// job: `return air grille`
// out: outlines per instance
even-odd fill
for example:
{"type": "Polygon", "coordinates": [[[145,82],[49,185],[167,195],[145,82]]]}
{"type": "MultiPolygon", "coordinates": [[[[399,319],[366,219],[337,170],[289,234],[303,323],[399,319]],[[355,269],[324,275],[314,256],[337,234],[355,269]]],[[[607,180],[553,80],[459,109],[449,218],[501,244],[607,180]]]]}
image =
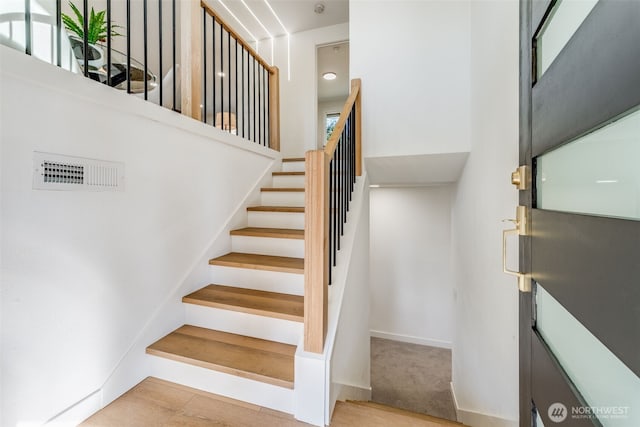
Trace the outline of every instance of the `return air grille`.
{"type": "Polygon", "coordinates": [[[124,191],[124,163],[82,158],[48,153],[34,152],[34,165],[33,188],[44,190],[124,191]]]}

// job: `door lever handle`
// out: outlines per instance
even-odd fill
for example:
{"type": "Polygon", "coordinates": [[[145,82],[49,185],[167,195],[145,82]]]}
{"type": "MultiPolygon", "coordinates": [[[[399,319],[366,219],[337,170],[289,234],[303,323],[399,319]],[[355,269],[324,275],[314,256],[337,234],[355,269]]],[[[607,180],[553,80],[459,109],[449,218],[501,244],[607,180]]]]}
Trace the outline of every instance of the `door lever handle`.
{"type": "Polygon", "coordinates": [[[531,288],[530,284],[529,275],[522,273],[519,271],[512,270],[507,267],[507,237],[512,234],[518,236],[527,234],[527,228],[526,207],[522,206],[518,206],[516,211],[517,215],[517,219],[504,219],[503,222],[512,222],[516,227],[511,229],[506,229],[502,231],[503,238],[502,245],[502,259],[503,273],[515,276],[518,278],[518,287],[521,292],[530,292],[531,288]]]}

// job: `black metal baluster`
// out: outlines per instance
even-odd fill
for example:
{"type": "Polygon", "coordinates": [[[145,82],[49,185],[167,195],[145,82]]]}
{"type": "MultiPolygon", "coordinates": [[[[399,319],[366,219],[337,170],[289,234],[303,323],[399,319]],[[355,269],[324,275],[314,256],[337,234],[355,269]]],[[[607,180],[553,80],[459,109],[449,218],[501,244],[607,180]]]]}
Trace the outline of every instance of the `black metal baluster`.
{"type": "Polygon", "coordinates": [[[172,80],[173,110],[177,111],[176,105],[177,89],[176,85],[177,81],[176,75],[177,73],[176,50],[176,0],[172,0],[172,51],[173,71],[172,80]]]}
{"type": "MultiPolygon", "coordinates": [[[[228,96],[229,104],[228,102],[227,122],[228,132],[231,133],[231,75],[231,53],[230,49],[231,39],[231,34],[228,30],[227,35],[228,35],[227,40],[227,44],[228,62],[227,66],[228,74],[228,96]]],[[[224,113],[223,111],[223,117],[224,113]]],[[[224,117],[223,118],[224,123],[224,117]]]]}
{"type": "Polygon", "coordinates": [[[216,21],[215,16],[211,15],[212,21],[212,94],[213,98],[212,104],[213,112],[212,116],[213,118],[213,122],[212,124],[215,128],[216,124],[216,42],[215,44],[216,21]]]}
{"type": "Polygon", "coordinates": [[[262,84],[262,118],[263,116],[262,125],[262,135],[265,147],[267,146],[266,131],[266,111],[265,107],[266,101],[266,82],[264,77],[265,73],[265,68],[263,65],[261,74],[262,84]]]}
{"type": "Polygon", "coordinates": [[[330,160],[329,171],[329,228],[328,232],[329,236],[329,268],[328,281],[331,285],[332,273],[333,249],[333,241],[332,237],[333,223],[331,196],[333,189],[332,180],[331,178],[333,174],[333,161],[330,160]]]}
{"type": "MultiPolygon", "coordinates": [[[[88,40],[88,13],[89,15],[88,6],[88,0],[83,0],[83,13],[84,11],[83,20],[83,53],[84,59],[83,63],[84,67],[84,76],[89,77],[88,60],[89,45],[88,40]]],[[[29,13],[29,32],[31,26],[30,17],[29,13]]],[[[30,42],[30,35],[28,43],[30,48],[31,40],[30,42]]]]}
{"type": "Polygon", "coordinates": [[[259,63],[257,69],[258,91],[258,102],[257,106],[258,122],[258,143],[263,146],[262,131],[262,84],[260,68],[263,66],[259,63]]]}
{"type": "MultiPolygon", "coordinates": [[[[32,36],[31,38],[32,30],[31,4],[31,0],[25,0],[25,15],[24,13],[25,19],[25,52],[28,56],[32,54],[32,36]]],[[[85,1],[86,6],[86,0],[85,1]]]]}
{"type": "Polygon", "coordinates": [[[242,138],[246,137],[245,136],[245,123],[246,115],[245,94],[245,81],[244,77],[245,61],[244,59],[245,55],[245,48],[243,44],[241,54],[241,84],[242,112],[242,138]]]}
{"type": "Polygon", "coordinates": [[[335,150],[333,154],[333,162],[335,163],[333,166],[333,213],[334,217],[333,226],[333,266],[336,267],[336,257],[340,248],[340,242],[338,239],[338,191],[341,191],[338,187],[338,150],[335,150]]]}
{"type": "Polygon", "coordinates": [[[202,6],[203,30],[203,86],[203,110],[202,119],[205,124],[207,121],[206,116],[207,118],[207,36],[206,27],[207,29],[206,20],[207,14],[206,9],[202,6]]]}
{"type": "Polygon", "coordinates": [[[234,53],[235,61],[235,70],[234,74],[235,86],[235,106],[236,128],[236,135],[239,135],[238,128],[238,106],[239,102],[238,97],[238,55],[237,56],[238,50],[238,41],[235,37],[235,49],[234,53]]]}
{"type": "Polygon", "coordinates": [[[256,61],[255,57],[252,56],[253,60],[253,98],[252,104],[253,110],[253,124],[254,130],[253,141],[256,142],[256,61]]]}
{"type": "Polygon", "coordinates": [[[163,33],[162,18],[162,4],[163,0],[158,0],[158,36],[159,49],[158,53],[159,63],[159,79],[160,77],[159,86],[159,105],[163,107],[163,42],[162,37],[163,33]]]}
{"type": "Polygon", "coordinates": [[[111,50],[112,46],[112,38],[111,34],[112,30],[112,18],[111,14],[112,10],[111,4],[111,0],[107,0],[107,57],[106,84],[111,88],[112,69],[111,71],[112,61],[112,54],[111,50]]]}
{"type": "Polygon", "coordinates": [[[224,46],[223,47],[224,37],[224,29],[221,23],[220,25],[221,29],[220,38],[220,54],[221,62],[220,81],[221,103],[221,113],[220,111],[221,119],[221,130],[224,130],[224,50],[223,52],[224,46]]]}
{"type": "Polygon", "coordinates": [[[126,27],[127,25],[126,34],[127,40],[126,47],[127,55],[126,53],[127,68],[126,66],[127,89],[127,93],[131,93],[131,29],[131,0],[126,0],[126,27]]]}
{"type": "Polygon", "coordinates": [[[144,72],[143,78],[144,80],[144,100],[148,100],[148,87],[147,83],[148,67],[148,15],[147,0],[143,0],[143,42],[144,72]]]}
{"type": "MultiPolygon", "coordinates": [[[[57,31],[56,44],[56,63],[58,67],[62,66],[61,59],[62,61],[61,46],[61,42],[63,34],[62,22],[61,17],[61,0],[56,0],[56,27],[57,31]]],[[[110,0],[107,1],[110,2],[110,0]]]]}

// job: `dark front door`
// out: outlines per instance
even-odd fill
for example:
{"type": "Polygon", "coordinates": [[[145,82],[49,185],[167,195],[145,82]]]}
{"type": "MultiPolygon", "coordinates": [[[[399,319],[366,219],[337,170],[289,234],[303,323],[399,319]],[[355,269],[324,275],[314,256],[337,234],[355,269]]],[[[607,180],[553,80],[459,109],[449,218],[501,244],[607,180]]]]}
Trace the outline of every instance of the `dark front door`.
{"type": "Polygon", "coordinates": [[[592,426],[639,427],[640,421],[640,0],[537,0],[521,2],[520,162],[528,167],[527,188],[520,191],[520,204],[527,207],[525,236],[520,236],[520,270],[527,273],[520,295],[521,426],[592,426]]]}

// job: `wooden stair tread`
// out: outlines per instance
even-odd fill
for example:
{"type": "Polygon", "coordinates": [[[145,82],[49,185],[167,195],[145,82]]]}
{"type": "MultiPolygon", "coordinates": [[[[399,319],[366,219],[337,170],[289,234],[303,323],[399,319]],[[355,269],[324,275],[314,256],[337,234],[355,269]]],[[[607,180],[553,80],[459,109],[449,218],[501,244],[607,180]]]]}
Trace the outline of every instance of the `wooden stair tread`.
{"type": "Polygon", "coordinates": [[[305,161],[305,158],[303,157],[299,157],[301,158],[284,158],[283,157],[282,162],[301,162],[305,161]]]}
{"type": "Polygon", "coordinates": [[[446,426],[455,426],[462,427],[466,425],[459,422],[414,412],[370,401],[347,401],[346,403],[360,406],[369,410],[373,409],[405,417],[409,417],[415,419],[420,419],[446,426]]]}
{"type": "Polygon", "coordinates": [[[304,207],[286,206],[255,206],[253,207],[247,207],[247,211],[260,212],[275,212],[296,213],[304,213],[304,207]]]}
{"type": "Polygon", "coordinates": [[[303,192],[306,190],[303,188],[289,188],[269,187],[264,187],[266,188],[261,188],[261,191],[266,192],[303,192]]]}
{"type": "Polygon", "coordinates": [[[304,239],[304,230],[300,229],[290,229],[272,228],[250,227],[247,227],[231,231],[230,235],[244,236],[277,238],[296,239],[304,239]]]}
{"type": "Polygon", "coordinates": [[[298,258],[276,256],[241,253],[232,252],[225,255],[210,260],[209,264],[213,265],[233,267],[272,271],[286,272],[304,274],[304,259],[298,258]]]}
{"type": "Polygon", "coordinates": [[[221,285],[210,285],[182,298],[182,302],[188,303],[260,315],[294,321],[303,322],[304,316],[304,298],[301,296],[225,286],[221,285]]]}
{"type": "Polygon", "coordinates": [[[280,171],[276,172],[273,172],[272,175],[275,176],[301,176],[305,175],[305,172],[301,171],[280,171]]]}
{"type": "Polygon", "coordinates": [[[292,389],[294,382],[294,359],[296,347],[291,345],[212,330],[188,325],[185,325],[147,347],[146,353],[238,376],[292,389]]]}

